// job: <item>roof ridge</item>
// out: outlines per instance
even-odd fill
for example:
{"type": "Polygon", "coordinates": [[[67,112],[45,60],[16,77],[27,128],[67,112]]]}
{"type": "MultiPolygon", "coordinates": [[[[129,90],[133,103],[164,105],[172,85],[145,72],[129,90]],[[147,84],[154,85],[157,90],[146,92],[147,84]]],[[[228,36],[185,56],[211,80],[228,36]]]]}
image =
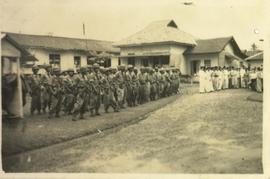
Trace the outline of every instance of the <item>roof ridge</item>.
{"type": "Polygon", "coordinates": [[[205,40],[213,40],[220,39],[233,38],[233,36],[228,36],[224,37],[217,37],[213,38],[201,39],[197,39],[196,41],[202,40],[200,41],[205,40]]]}
{"type": "Polygon", "coordinates": [[[86,38],[87,39],[79,38],[71,37],[55,36],[46,35],[30,34],[15,33],[13,32],[2,32],[0,33],[11,34],[17,35],[28,36],[42,37],[53,38],[62,38],[67,39],[82,40],[88,40],[100,42],[109,42],[114,43],[114,41],[100,40],[96,39],[92,39],[86,38]]]}

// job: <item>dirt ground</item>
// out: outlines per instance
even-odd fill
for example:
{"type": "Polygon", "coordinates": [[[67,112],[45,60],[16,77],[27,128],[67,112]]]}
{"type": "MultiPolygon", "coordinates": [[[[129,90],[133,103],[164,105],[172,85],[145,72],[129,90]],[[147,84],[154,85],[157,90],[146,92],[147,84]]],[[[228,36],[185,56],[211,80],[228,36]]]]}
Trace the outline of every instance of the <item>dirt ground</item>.
{"type": "Polygon", "coordinates": [[[85,172],[106,173],[110,172],[117,173],[262,173],[262,103],[254,101],[247,100],[247,97],[255,93],[241,88],[236,90],[228,90],[206,94],[194,94],[183,96],[172,103],[152,113],[144,120],[136,124],[127,127],[117,128],[64,143],[21,154],[8,157],[4,160],[7,172],[85,172]]]}

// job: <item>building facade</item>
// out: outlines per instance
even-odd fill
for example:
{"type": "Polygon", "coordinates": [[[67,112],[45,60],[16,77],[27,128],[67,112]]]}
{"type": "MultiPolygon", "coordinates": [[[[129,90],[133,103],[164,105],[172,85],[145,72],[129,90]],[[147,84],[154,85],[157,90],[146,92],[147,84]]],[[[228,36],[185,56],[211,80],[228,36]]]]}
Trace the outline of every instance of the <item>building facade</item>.
{"type": "Polygon", "coordinates": [[[260,52],[256,54],[249,57],[244,60],[246,60],[248,64],[251,69],[261,67],[263,67],[263,52],[260,52]]]}
{"type": "Polygon", "coordinates": [[[53,67],[58,67],[63,71],[72,68],[75,70],[81,67],[87,66],[90,62],[90,58],[97,57],[99,54],[104,53],[108,54],[108,58],[104,58],[104,66],[118,66],[118,61],[119,49],[112,46],[112,42],[87,39],[79,39],[73,38],[59,37],[36,35],[17,34],[11,33],[7,33],[8,37],[13,40],[17,43],[24,49],[38,60],[34,63],[26,63],[22,64],[23,73],[28,74],[32,73],[31,69],[33,65],[40,65],[49,64],[53,67]]]}
{"type": "Polygon", "coordinates": [[[211,39],[197,39],[185,32],[181,31],[173,20],[166,20],[164,21],[158,21],[152,23],[142,30],[135,34],[114,44],[115,46],[120,48],[120,62],[123,64],[131,64],[138,67],[143,66],[149,66],[153,67],[157,65],[160,65],[164,67],[173,66],[180,68],[182,74],[193,75],[199,71],[200,66],[205,66],[209,67],[218,66],[235,66],[233,67],[248,66],[244,59],[246,55],[242,53],[235,40],[233,37],[227,37],[211,39]]]}

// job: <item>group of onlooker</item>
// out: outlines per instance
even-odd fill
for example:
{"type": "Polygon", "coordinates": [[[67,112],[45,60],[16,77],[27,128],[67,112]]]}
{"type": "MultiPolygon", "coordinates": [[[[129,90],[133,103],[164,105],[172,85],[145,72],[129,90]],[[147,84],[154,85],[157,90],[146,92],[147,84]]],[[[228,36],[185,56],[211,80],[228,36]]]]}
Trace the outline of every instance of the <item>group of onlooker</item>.
{"type": "Polygon", "coordinates": [[[202,93],[222,90],[226,89],[230,89],[245,88],[250,89],[254,91],[261,92],[263,91],[263,69],[262,67],[252,68],[253,69],[245,68],[223,67],[218,66],[214,67],[206,67],[202,66],[200,69],[199,74],[199,84],[200,82],[199,92],[202,93]]]}

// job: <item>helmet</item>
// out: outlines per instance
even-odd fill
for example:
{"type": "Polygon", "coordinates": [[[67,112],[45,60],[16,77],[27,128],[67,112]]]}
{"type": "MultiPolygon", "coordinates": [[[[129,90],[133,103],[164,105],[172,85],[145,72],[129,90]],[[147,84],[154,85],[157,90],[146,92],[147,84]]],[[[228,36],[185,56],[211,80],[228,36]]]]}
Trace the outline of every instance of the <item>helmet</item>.
{"type": "Polygon", "coordinates": [[[74,69],[70,68],[65,71],[69,72],[74,72],[74,69]]]}
{"type": "Polygon", "coordinates": [[[133,65],[129,65],[128,64],[127,69],[132,69],[133,67],[133,65]]]}
{"type": "Polygon", "coordinates": [[[95,69],[96,69],[100,68],[99,64],[95,63],[93,65],[94,70],[95,69]]]}
{"type": "Polygon", "coordinates": [[[60,72],[60,69],[58,68],[53,68],[53,72],[60,72]]]}
{"type": "Polygon", "coordinates": [[[32,67],[32,70],[39,70],[39,67],[35,65],[32,67]]]}
{"type": "Polygon", "coordinates": [[[87,72],[87,68],[83,67],[81,67],[80,70],[80,72],[87,72]]]}

